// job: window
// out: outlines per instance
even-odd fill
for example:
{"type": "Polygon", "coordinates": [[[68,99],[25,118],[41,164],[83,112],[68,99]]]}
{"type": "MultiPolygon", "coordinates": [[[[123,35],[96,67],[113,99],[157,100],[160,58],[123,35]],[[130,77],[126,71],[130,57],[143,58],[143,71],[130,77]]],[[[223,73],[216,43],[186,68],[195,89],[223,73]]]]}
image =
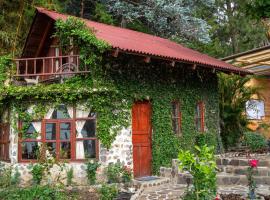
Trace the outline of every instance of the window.
{"type": "Polygon", "coordinates": [[[246,102],[246,114],[248,119],[253,119],[260,120],[265,116],[264,101],[260,100],[258,100],[252,99],[254,100],[250,100],[246,102]]]}
{"type": "Polygon", "coordinates": [[[195,117],[195,122],[196,130],[202,132],[206,131],[205,130],[205,126],[204,122],[205,124],[204,115],[205,115],[204,112],[204,103],[202,102],[198,102],[196,106],[195,117]]]}
{"type": "Polygon", "coordinates": [[[37,159],[37,155],[38,149],[41,143],[45,144],[47,150],[50,155],[54,157],[58,160],[69,160],[74,161],[79,160],[83,160],[91,158],[97,158],[98,146],[98,142],[96,136],[96,114],[85,108],[78,108],[68,107],[64,105],[61,105],[56,108],[49,110],[42,122],[41,128],[39,129],[41,134],[34,134],[37,132],[35,124],[31,123],[28,130],[26,135],[27,139],[21,139],[20,142],[21,154],[18,156],[21,156],[21,161],[28,161],[32,159],[37,159]],[[29,139],[27,135],[32,135],[30,134],[40,135],[40,137],[34,138],[29,139]]]}
{"type": "Polygon", "coordinates": [[[19,122],[19,128],[22,130],[26,130],[24,135],[20,134],[19,142],[20,142],[19,148],[20,160],[36,160],[39,152],[39,145],[41,141],[40,135],[41,131],[41,121],[35,121],[37,122],[32,122],[29,124],[27,124],[23,122],[19,122]]]}
{"type": "Polygon", "coordinates": [[[182,118],[181,113],[181,109],[179,101],[175,101],[173,102],[172,103],[172,124],[173,130],[176,135],[181,135],[181,116],[182,118]]]}
{"type": "Polygon", "coordinates": [[[0,160],[7,161],[9,161],[9,142],[10,144],[9,137],[9,124],[7,123],[0,123],[0,160]]]}

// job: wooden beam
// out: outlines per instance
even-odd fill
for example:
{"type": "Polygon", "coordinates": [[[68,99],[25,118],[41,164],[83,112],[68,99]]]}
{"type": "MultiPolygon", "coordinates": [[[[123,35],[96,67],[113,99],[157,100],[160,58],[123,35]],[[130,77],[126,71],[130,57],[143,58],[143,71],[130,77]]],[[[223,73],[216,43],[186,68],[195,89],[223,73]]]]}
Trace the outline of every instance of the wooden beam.
{"type": "Polygon", "coordinates": [[[51,20],[48,22],[43,35],[41,40],[39,44],[38,50],[36,52],[35,57],[39,57],[38,56],[40,53],[42,49],[42,48],[44,45],[46,38],[47,35],[50,29],[52,22],[51,20]]]}
{"type": "Polygon", "coordinates": [[[150,63],[151,59],[151,58],[152,57],[148,56],[144,58],[144,62],[146,63],[150,63]]]}
{"type": "Polygon", "coordinates": [[[118,57],[119,52],[119,48],[115,49],[112,53],[112,56],[116,58],[117,57],[118,57]]]}

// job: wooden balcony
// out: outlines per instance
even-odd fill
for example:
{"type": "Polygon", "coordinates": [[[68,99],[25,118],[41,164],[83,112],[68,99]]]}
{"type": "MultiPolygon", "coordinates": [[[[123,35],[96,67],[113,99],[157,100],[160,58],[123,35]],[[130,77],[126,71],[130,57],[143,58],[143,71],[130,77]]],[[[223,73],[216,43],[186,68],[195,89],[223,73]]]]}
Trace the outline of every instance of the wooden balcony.
{"type": "Polygon", "coordinates": [[[67,56],[42,57],[30,58],[26,58],[14,59],[16,66],[16,72],[15,76],[19,80],[23,80],[27,82],[25,83],[30,83],[45,82],[49,80],[55,80],[61,78],[66,78],[74,76],[76,74],[84,74],[90,72],[88,67],[80,62],[79,55],[69,55],[67,56]]]}

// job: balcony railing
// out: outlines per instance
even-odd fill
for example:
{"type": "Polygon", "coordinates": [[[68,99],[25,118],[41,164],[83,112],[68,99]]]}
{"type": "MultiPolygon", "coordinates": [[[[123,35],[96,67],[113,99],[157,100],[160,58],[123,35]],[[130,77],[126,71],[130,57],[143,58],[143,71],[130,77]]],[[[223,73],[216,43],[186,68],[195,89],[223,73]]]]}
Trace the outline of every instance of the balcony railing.
{"type": "Polygon", "coordinates": [[[25,79],[39,79],[41,80],[52,79],[56,77],[68,77],[73,75],[74,74],[79,74],[90,73],[89,69],[86,65],[82,65],[82,63],[80,63],[79,55],[70,55],[66,56],[43,57],[29,58],[14,59],[14,61],[16,65],[16,73],[15,77],[20,77],[25,79]]]}

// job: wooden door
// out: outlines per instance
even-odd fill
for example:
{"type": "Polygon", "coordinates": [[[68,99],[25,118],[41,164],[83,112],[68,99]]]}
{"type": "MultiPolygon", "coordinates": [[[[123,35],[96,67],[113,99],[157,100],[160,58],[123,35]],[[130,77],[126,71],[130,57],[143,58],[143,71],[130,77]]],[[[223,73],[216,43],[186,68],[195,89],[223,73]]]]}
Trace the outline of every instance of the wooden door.
{"type": "Polygon", "coordinates": [[[152,157],[151,150],[151,128],[151,105],[149,101],[142,101],[134,103],[134,104],[132,108],[132,132],[133,154],[133,161],[134,177],[140,177],[147,176],[151,175],[151,161],[152,157]]]}

